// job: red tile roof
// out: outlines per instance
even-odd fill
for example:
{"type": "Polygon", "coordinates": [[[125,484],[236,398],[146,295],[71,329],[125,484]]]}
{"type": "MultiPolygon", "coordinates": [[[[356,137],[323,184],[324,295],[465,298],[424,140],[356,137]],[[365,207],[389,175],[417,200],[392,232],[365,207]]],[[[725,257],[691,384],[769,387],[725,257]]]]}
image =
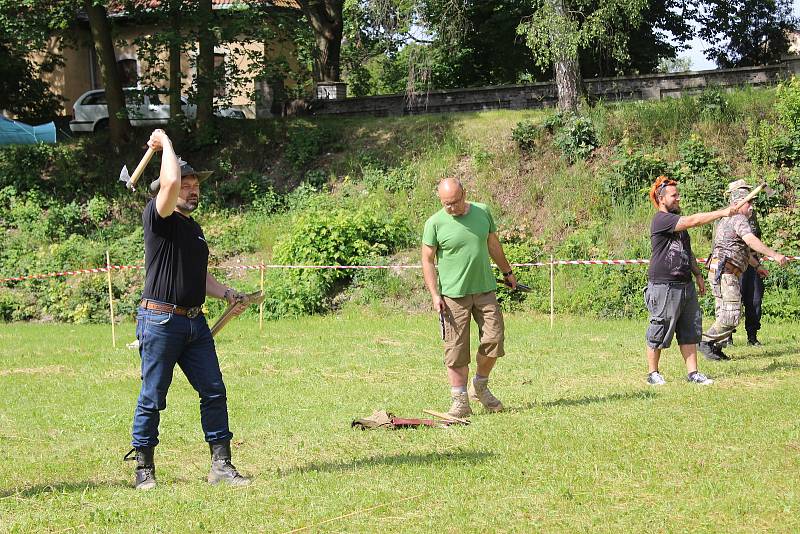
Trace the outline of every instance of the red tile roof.
{"type": "MultiPolygon", "coordinates": [[[[300,7],[296,0],[266,0],[267,4],[277,7],[296,9],[300,10],[300,7]]],[[[212,0],[213,6],[217,7],[237,5],[237,4],[244,3],[243,0],[212,0]]],[[[150,0],[153,2],[158,2],[158,0],[150,0]]]]}

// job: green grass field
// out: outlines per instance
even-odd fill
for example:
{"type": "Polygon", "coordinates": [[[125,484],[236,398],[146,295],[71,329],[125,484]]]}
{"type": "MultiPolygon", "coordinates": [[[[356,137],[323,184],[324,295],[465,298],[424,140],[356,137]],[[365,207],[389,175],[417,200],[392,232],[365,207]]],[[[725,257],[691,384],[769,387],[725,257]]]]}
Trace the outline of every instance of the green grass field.
{"type": "Polygon", "coordinates": [[[343,314],[267,323],[261,336],[256,323],[241,319],[221,334],[217,344],[228,389],[236,466],[255,480],[248,489],[207,486],[208,451],[200,430],[197,397],[178,369],[161,421],[161,445],[155,451],[159,488],[147,493],[131,489],[132,463],[123,463],[139,381],[138,354],[123,347],[134,336],[132,323],[118,328],[119,348],[111,350],[109,327],[47,324],[0,325],[0,531],[229,532],[285,532],[304,527],[317,532],[653,532],[797,532],[800,525],[800,324],[767,324],[762,332],[764,348],[748,348],[739,334],[729,363],[701,362],[701,369],[718,381],[709,388],[687,385],[677,346],[667,350],[661,366],[669,385],[656,389],[646,386],[642,323],[558,317],[551,332],[547,317],[507,316],[507,357],[498,364],[491,386],[509,410],[490,416],[477,409],[468,428],[360,432],[350,429],[350,421],[382,407],[401,416],[418,417],[424,408],[446,411],[448,399],[435,316],[348,309],[343,314]]]}

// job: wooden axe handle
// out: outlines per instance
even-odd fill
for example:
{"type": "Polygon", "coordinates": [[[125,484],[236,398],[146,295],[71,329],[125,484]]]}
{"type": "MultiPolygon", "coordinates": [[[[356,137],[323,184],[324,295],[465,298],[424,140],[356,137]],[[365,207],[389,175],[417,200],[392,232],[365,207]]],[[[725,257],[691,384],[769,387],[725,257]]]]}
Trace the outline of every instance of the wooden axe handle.
{"type": "Polygon", "coordinates": [[[765,182],[763,182],[755,188],[743,199],[735,205],[736,210],[740,209],[743,205],[751,200],[760,193],[760,191],[768,184],[765,182]]]}
{"type": "Polygon", "coordinates": [[[143,173],[145,168],[155,153],[155,149],[149,147],[147,151],[135,169],[130,179],[130,185],[133,186],[137,181],[143,173]]]}
{"type": "Polygon", "coordinates": [[[430,415],[434,417],[448,421],[452,421],[457,422],[464,424],[470,424],[470,420],[451,416],[448,414],[434,411],[426,409],[422,409],[423,413],[430,415]]]}

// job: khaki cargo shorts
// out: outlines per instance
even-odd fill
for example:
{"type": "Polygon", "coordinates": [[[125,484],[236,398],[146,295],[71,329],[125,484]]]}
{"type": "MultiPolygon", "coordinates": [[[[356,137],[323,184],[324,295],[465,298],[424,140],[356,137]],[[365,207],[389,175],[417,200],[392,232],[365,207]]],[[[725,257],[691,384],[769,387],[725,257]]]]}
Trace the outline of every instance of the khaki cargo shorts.
{"type": "Polygon", "coordinates": [[[473,316],[479,328],[479,347],[476,355],[493,358],[501,357],[505,354],[504,347],[504,323],[502,313],[494,291],[455,298],[443,297],[446,304],[444,332],[445,350],[444,362],[447,367],[461,368],[470,364],[470,320],[473,316]]]}

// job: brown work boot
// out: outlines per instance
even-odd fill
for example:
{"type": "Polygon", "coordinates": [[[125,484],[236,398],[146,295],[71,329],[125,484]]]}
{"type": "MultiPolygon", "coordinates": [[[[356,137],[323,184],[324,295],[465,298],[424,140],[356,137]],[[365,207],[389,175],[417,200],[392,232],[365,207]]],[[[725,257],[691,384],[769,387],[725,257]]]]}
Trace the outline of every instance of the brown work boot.
{"type": "Polygon", "coordinates": [[[209,443],[212,457],[211,464],[211,469],[208,475],[208,482],[213,485],[222,482],[232,486],[246,486],[250,484],[251,480],[241,475],[231,461],[231,454],[230,441],[222,441],[224,442],[209,443]]]}
{"type": "Polygon", "coordinates": [[[458,394],[451,394],[452,403],[450,408],[447,413],[447,415],[458,418],[465,418],[471,415],[472,413],[469,402],[468,394],[466,392],[458,394]]]}
{"type": "Polygon", "coordinates": [[[488,387],[488,379],[477,381],[477,385],[474,380],[470,380],[468,386],[469,398],[473,401],[477,401],[481,403],[487,411],[494,412],[499,412],[503,410],[503,403],[492,394],[488,387]]]}

